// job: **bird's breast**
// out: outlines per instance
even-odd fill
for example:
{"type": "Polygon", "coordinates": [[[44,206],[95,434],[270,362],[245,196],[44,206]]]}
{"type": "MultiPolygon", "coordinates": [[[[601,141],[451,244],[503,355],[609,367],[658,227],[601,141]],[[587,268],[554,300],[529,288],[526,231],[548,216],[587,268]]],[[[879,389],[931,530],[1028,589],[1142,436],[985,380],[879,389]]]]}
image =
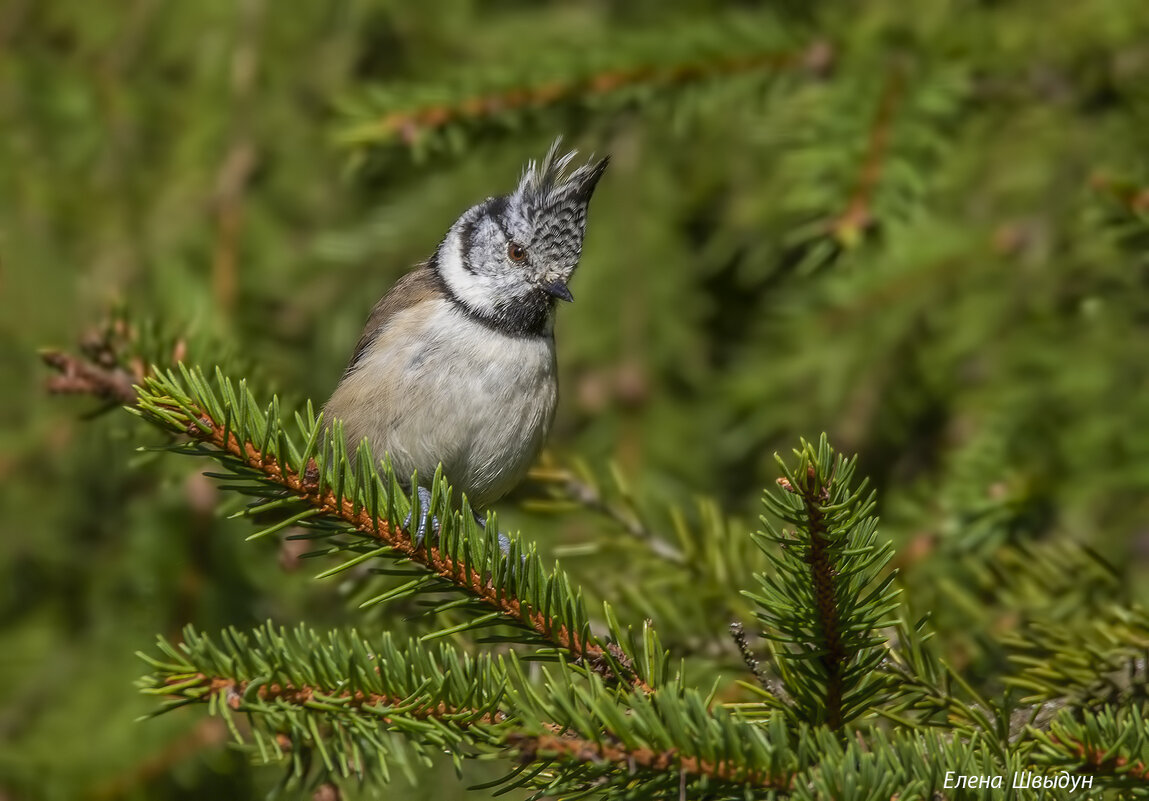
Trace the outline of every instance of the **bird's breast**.
{"type": "Polygon", "coordinates": [[[418,470],[421,482],[428,481],[441,461],[447,478],[480,509],[503,495],[522,479],[541,448],[552,422],[558,396],[553,338],[506,336],[469,317],[448,300],[435,298],[398,313],[369,347],[355,370],[346,376],[327,406],[328,414],[343,419],[345,434],[352,449],[366,436],[377,459],[386,451],[401,479],[418,470]]]}

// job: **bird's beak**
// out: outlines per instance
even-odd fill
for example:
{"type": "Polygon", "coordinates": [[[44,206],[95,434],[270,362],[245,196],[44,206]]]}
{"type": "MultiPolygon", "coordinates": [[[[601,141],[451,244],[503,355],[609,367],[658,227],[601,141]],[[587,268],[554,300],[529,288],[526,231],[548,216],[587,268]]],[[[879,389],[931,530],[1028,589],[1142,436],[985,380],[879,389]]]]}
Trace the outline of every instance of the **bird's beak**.
{"type": "Polygon", "coordinates": [[[566,284],[562,279],[556,279],[549,282],[545,282],[541,284],[543,290],[553,297],[560,299],[567,302],[573,302],[574,298],[566,284]]]}

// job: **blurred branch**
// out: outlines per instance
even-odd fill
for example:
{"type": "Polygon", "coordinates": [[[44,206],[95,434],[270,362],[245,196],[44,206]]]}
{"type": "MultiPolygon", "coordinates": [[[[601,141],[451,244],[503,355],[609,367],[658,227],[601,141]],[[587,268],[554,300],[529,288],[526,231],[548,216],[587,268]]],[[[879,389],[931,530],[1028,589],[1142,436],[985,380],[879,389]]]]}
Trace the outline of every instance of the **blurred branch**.
{"type": "Polygon", "coordinates": [[[824,74],[833,63],[834,49],[827,42],[819,40],[801,51],[763,52],[739,56],[720,55],[704,58],[694,56],[666,65],[645,64],[604,69],[571,79],[475,93],[449,102],[434,102],[397,109],[349,127],[340,139],[347,145],[381,145],[397,141],[411,146],[424,134],[442,129],[454,123],[488,121],[510,113],[546,109],[568,104],[583,104],[638,88],[657,88],[678,87],[742,73],[802,69],[814,75],[824,74]]]}
{"type": "Polygon", "coordinates": [[[833,233],[838,241],[848,245],[856,242],[861,234],[875,222],[871,210],[873,197],[882,175],[888,150],[894,116],[904,92],[904,77],[902,68],[895,66],[889,70],[869,134],[867,148],[851,195],[845,211],[832,224],[833,233]]]}
{"type": "Polygon", "coordinates": [[[1091,188],[1115,201],[1128,212],[1137,215],[1149,215],[1149,186],[1140,186],[1134,182],[1117,178],[1098,171],[1090,179],[1091,188]]]}
{"type": "Polygon", "coordinates": [[[231,69],[232,87],[233,131],[227,154],[217,173],[213,197],[217,234],[212,258],[212,286],[216,302],[222,310],[229,313],[234,309],[238,294],[238,255],[246,189],[259,159],[250,129],[250,104],[255,89],[259,62],[258,33],[264,7],[262,0],[246,0],[241,5],[239,40],[232,55],[231,69]]]}
{"type": "Polygon", "coordinates": [[[549,487],[560,497],[616,523],[622,531],[634,539],[647,545],[656,556],[676,564],[685,564],[685,555],[655,532],[647,527],[632,509],[628,510],[609,502],[600,488],[592,481],[580,477],[570,470],[563,468],[554,469],[544,467],[531,470],[530,477],[549,487]]]}
{"type": "Polygon", "coordinates": [[[104,401],[109,406],[135,406],[138,399],[137,386],[142,384],[150,374],[149,362],[158,354],[152,352],[158,345],[166,363],[175,364],[184,360],[187,354],[187,343],[181,336],[161,343],[150,341],[156,339],[149,331],[143,334],[123,316],[114,313],[108,321],[84,335],[79,344],[80,355],[56,349],[45,349],[40,352],[41,361],[59,374],[46,378],[45,387],[52,394],[90,395],[104,401]]]}
{"type": "Polygon", "coordinates": [[[1149,782],[1149,766],[1142,761],[1133,762],[1129,759],[1113,752],[1119,743],[1108,749],[1093,747],[1087,744],[1071,740],[1063,740],[1051,735],[1050,739],[1054,744],[1063,748],[1069,753],[1084,761],[1095,770],[1107,773],[1117,774],[1149,782]]]}
{"type": "Polygon", "coordinates": [[[0,48],[5,48],[8,44],[18,33],[28,14],[29,9],[33,5],[32,0],[8,0],[0,14],[0,48]]]}
{"type": "Polygon", "coordinates": [[[136,384],[143,380],[143,375],[135,375],[119,367],[108,368],[99,366],[77,356],[54,350],[41,351],[42,362],[60,373],[50,377],[45,382],[48,391],[54,394],[84,394],[94,396],[110,403],[133,406],[137,400],[136,384]]]}

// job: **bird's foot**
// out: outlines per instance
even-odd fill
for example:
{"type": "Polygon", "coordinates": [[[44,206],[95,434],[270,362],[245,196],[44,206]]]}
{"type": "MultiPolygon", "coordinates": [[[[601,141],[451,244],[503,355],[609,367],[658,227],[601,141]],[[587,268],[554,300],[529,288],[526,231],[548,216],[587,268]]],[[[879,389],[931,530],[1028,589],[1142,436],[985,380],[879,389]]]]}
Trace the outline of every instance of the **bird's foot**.
{"type": "MultiPolygon", "coordinates": [[[[508,536],[500,531],[498,534],[498,540],[500,549],[504,556],[509,554],[511,542],[508,536]]],[[[486,526],[486,518],[482,516],[476,511],[472,510],[473,517],[478,526],[485,530],[486,526]]]]}
{"type": "Polygon", "coordinates": [[[440,526],[438,518],[430,514],[432,502],[432,496],[430,490],[419,485],[416,489],[418,502],[408,514],[403,524],[404,528],[409,530],[414,512],[417,507],[420,515],[414,541],[417,547],[422,545],[429,524],[433,534],[437,536],[440,526]]]}
{"type": "MultiPolygon", "coordinates": [[[[409,530],[412,522],[412,517],[417,507],[420,517],[414,536],[415,546],[421,546],[429,528],[433,536],[437,538],[440,527],[439,519],[430,513],[432,498],[431,492],[427,488],[420,486],[416,488],[418,501],[404,521],[403,527],[409,530]]],[[[502,532],[498,532],[498,540],[500,551],[505,555],[509,554],[511,543],[509,537],[502,532]]],[[[481,529],[486,530],[486,519],[476,511],[471,510],[475,521],[481,529]]]]}

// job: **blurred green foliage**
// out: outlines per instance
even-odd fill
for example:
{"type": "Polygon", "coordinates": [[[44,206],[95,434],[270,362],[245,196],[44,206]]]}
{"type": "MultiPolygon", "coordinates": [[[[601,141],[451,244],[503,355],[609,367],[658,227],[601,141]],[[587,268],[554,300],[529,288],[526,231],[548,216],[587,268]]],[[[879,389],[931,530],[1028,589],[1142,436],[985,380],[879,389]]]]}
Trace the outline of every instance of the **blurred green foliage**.
{"type": "MultiPolygon", "coordinates": [[[[352,0],[284,6],[261,0],[7,1],[0,9],[0,357],[0,791],[4,799],[260,797],[277,778],[223,747],[221,733],[192,714],[134,723],[150,706],[133,689],[135,651],[191,622],[205,630],[264,621],[342,623],[350,617],[336,583],[317,583],[274,543],[242,544],[249,527],[220,515],[216,488],[192,465],[133,452],[152,435],[120,413],[84,421],[92,402],[48,399],[36,348],[75,342],[116,303],[239,355],[288,405],[331,392],[371,305],[411,265],[428,255],[455,216],[478,199],[510,189],[525,159],[539,157],[555,134],[614,159],[593,203],[582,265],[557,330],[563,399],[550,447],[558,465],[581,459],[602,474],[613,461],[656,528],[672,530],[671,502],[693,521],[717,515],[748,531],[777,449],[826,430],[877,488],[883,535],[896,543],[909,603],[929,612],[958,661],[992,660],[982,634],[1021,625],[1031,608],[1011,590],[1027,564],[1014,551],[1081,541],[1119,568],[1094,579],[1069,570],[1059,591],[1146,598],[1149,520],[1149,17],[1137,0],[892,3],[515,2],[410,4],[352,0]],[[536,94],[466,114],[468,98],[514,98],[516,87],[536,94]],[[755,55],[772,56],[736,69],[708,67],[755,55]],[[558,83],[569,91],[547,103],[538,88],[558,83]],[[413,110],[454,109],[442,125],[413,110]]],[[[503,519],[552,550],[600,596],[659,594],[661,585],[597,569],[620,552],[595,545],[611,519],[528,511],[511,498],[498,507],[503,519]]],[[[458,791],[451,772],[423,774],[412,797],[441,798],[458,791]]],[[[683,620],[722,635],[729,620],[683,620]]],[[[537,483],[517,500],[547,495],[537,483]]],[[[657,601],[632,600],[657,615],[657,601]]]]}

